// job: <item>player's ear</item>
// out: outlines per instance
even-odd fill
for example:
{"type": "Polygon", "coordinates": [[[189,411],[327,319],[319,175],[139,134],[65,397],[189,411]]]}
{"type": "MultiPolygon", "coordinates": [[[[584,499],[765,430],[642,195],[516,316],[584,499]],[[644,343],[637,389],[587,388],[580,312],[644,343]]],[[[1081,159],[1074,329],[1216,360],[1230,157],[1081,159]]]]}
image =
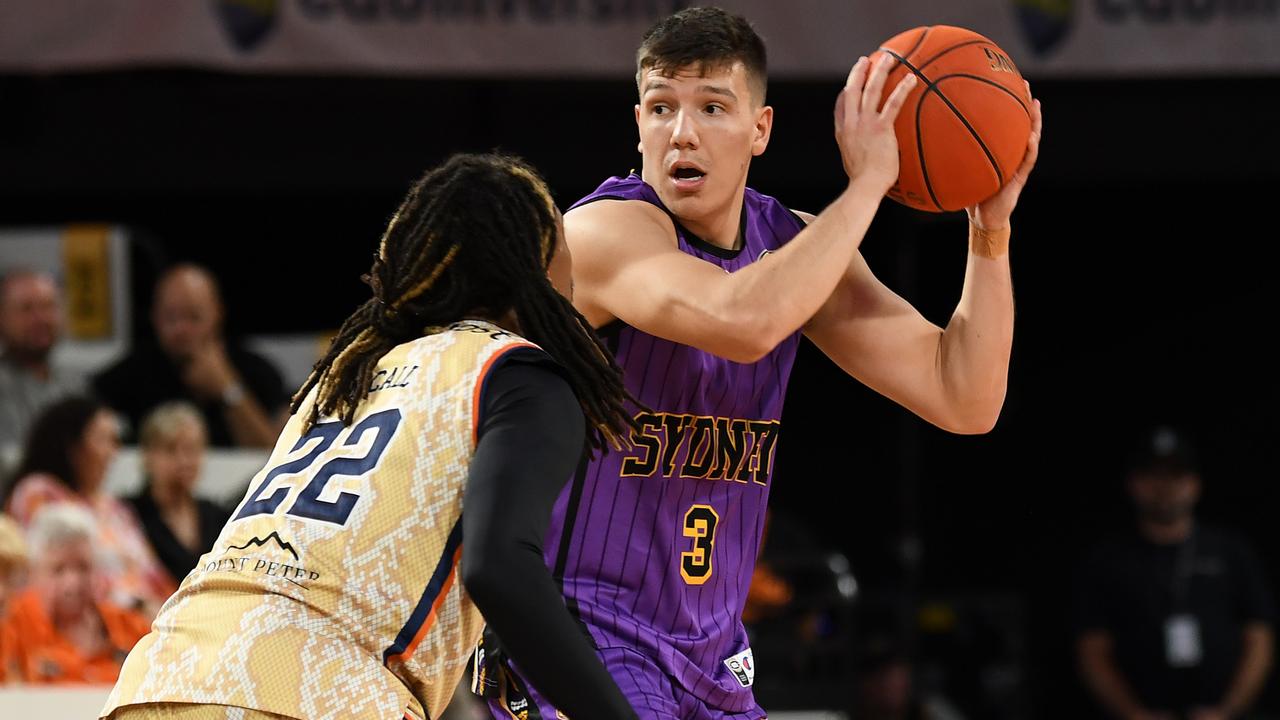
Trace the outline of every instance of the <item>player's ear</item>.
{"type": "Polygon", "coordinates": [[[773,108],[770,106],[763,106],[758,112],[755,125],[755,134],[752,145],[752,152],[753,156],[759,156],[764,152],[768,144],[771,134],[773,115],[773,108]]]}
{"type": "MultiPolygon", "coordinates": [[[[634,107],[634,112],[638,134],[639,132],[639,128],[641,107],[638,103],[634,107]]],[[[637,141],[637,152],[643,152],[643,148],[642,139],[637,141]]]]}

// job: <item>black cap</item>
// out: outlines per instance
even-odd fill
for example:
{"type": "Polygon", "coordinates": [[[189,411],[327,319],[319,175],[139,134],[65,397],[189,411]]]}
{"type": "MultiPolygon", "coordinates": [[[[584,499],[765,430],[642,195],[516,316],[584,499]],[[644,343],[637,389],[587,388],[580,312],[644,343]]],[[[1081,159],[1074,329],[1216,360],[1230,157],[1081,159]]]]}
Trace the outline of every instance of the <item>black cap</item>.
{"type": "Polygon", "coordinates": [[[1129,458],[1129,471],[1168,475],[1179,475],[1198,471],[1195,449],[1183,431],[1168,425],[1159,425],[1146,432],[1129,458]]]}

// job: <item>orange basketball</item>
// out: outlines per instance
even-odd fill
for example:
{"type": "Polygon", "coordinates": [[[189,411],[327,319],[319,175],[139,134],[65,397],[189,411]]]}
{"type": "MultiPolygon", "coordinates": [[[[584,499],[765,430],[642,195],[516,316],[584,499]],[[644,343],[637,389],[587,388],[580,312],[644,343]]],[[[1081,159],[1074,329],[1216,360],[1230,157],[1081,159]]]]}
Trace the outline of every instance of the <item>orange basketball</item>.
{"type": "Polygon", "coordinates": [[[1009,55],[989,39],[970,30],[949,26],[928,26],[908,30],[886,41],[871,59],[887,52],[899,61],[887,77],[882,103],[906,72],[915,72],[919,81],[908,96],[894,124],[900,151],[900,176],[888,196],[907,206],[932,212],[955,211],[980,202],[995,194],[1018,168],[1024,156],[1031,129],[1030,97],[1021,75],[1009,55]]]}

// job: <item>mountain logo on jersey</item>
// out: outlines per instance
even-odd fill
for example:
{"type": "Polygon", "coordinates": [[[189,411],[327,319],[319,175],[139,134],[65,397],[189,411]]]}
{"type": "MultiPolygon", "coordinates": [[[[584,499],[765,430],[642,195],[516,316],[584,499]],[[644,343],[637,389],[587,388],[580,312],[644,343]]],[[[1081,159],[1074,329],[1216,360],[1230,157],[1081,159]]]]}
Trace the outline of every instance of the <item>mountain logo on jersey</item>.
{"type": "Polygon", "coordinates": [[[276,27],[278,15],[278,0],[214,0],[214,8],[224,31],[235,48],[244,53],[254,51],[276,27]]]}
{"type": "Polygon", "coordinates": [[[293,557],[295,561],[300,559],[298,554],[291,543],[285,541],[279,536],[277,532],[273,531],[265,538],[259,538],[255,536],[242,545],[230,545],[224,555],[234,549],[246,549],[252,546],[265,547],[269,540],[274,540],[277,546],[282,550],[288,551],[293,557]]]}

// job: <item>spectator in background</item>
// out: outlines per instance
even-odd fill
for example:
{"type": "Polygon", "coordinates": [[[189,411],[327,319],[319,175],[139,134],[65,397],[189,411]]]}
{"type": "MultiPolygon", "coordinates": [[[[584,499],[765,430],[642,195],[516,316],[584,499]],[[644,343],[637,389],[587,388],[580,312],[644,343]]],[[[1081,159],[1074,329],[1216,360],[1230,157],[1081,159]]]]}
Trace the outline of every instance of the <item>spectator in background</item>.
{"type": "Polygon", "coordinates": [[[857,663],[858,678],[855,691],[854,716],[858,720],[963,720],[963,715],[938,693],[922,693],[916,685],[913,664],[899,641],[884,633],[873,633],[861,643],[857,663]]]}
{"type": "Polygon", "coordinates": [[[159,406],[148,415],[141,427],[140,439],[146,482],[141,492],[129,500],[140,521],[152,549],[175,581],[179,583],[196,564],[202,554],[212,547],[230,514],[227,509],[193,494],[207,448],[207,437],[203,419],[195,407],[183,401],[173,401],[159,406]]]}
{"type": "Polygon", "coordinates": [[[774,512],[772,508],[766,508],[764,525],[761,534],[760,547],[744,607],[742,617],[744,624],[751,626],[763,620],[777,615],[784,611],[793,599],[794,591],[787,579],[778,573],[766,556],[766,550],[771,548],[768,542],[770,527],[773,521],[774,512]]]}
{"type": "Polygon", "coordinates": [[[157,283],[152,315],[157,344],[135,347],[129,355],[93,379],[95,390],[110,406],[125,416],[131,425],[128,437],[132,438],[148,411],[169,400],[186,400],[195,404],[203,414],[212,446],[271,448],[282,427],[287,398],[280,373],[265,359],[223,338],[224,309],[217,282],[206,269],[183,263],[164,273],[157,283]]]}
{"type": "Polygon", "coordinates": [[[21,574],[27,563],[27,548],[21,528],[8,516],[0,513],[0,619],[4,616],[9,599],[19,586],[21,574]]]}
{"type": "Polygon", "coordinates": [[[0,466],[7,454],[17,449],[35,415],[50,402],[84,389],[83,379],[52,367],[50,360],[53,349],[61,335],[63,320],[60,292],[54,279],[49,274],[28,270],[12,270],[0,275],[0,406],[0,466]]]}
{"type": "Polygon", "coordinates": [[[95,401],[79,396],[72,396],[54,403],[38,416],[29,432],[26,446],[17,471],[4,496],[4,506],[20,525],[29,529],[39,511],[47,505],[67,504],[85,507],[97,521],[94,544],[99,556],[99,570],[106,583],[101,593],[108,594],[118,604],[153,615],[176,587],[150,549],[136,517],[126,504],[106,492],[103,486],[110,465],[118,450],[117,424],[111,412],[95,401]]]}
{"type": "Polygon", "coordinates": [[[1191,445],[1177,430],[1162,426],[1148,435],[1131,461],[1126,485],[1137,512],[1137,531],[1099,544],[1083,568],[1077,590],[1077,653],[1083,680],[1100,705],[1114,717],[1129,720],[1222,720],[1240,717],[1255,701],[1272,665],[1273,601],[1256,557],[1243,539],[1229,531],[1204,526],[1195,521],[1194,510],[1200,496],[1201,479],[1191,445]]]}
{"type": "MultiPolygon", "coordinates": [[[[6,615],[10,597],[17,592],[21,574],[27,563],[27,551],[22,531],[14,521],[4,514],[0,514],[0,623],[6,615]]],[[[5,662],[7,643],[5,635],[0,625],[0,686],[9,681],[5,662]]]]}
{"type": "Polygon", "coordinates": [[[3,664],[10,679],[30,684],[113,683],[129,650],[150,629],[146,617],[94,598],[94,545],[97,535],[93,518],[84,507],[66,504],[48,506],[39,513],[29,531],[32,574],[30,587],[16,596],[0,628],[4,651],[3,664]]]}

